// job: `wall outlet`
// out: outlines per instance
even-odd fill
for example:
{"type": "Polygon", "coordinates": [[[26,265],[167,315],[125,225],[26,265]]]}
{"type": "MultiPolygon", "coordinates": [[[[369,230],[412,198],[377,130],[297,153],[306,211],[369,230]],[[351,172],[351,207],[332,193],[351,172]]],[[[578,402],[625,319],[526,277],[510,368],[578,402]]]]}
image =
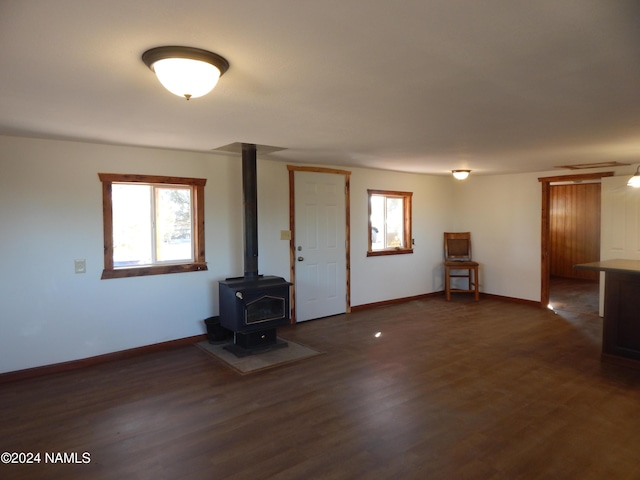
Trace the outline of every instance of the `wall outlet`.
{"type": "Polygon", "coordinates": [[[82,273],[82,274],[86,273],[86,260],[84,259],[78,259],[74,260],[74,265],[75,273],[78,274],[82,273]]]}

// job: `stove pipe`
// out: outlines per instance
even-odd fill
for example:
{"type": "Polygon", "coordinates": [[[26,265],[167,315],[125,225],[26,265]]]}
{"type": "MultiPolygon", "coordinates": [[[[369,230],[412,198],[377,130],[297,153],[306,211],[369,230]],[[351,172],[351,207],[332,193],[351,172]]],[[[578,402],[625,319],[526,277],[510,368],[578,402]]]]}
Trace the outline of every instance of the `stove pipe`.
{"type": "Polygon", "coordinates": [[[256,145],[252,144],[242,143],[242,170],[243,192],[244,218],[244,279],[258,279],[258,229],[257,206],[257,184],[256,145]]]}

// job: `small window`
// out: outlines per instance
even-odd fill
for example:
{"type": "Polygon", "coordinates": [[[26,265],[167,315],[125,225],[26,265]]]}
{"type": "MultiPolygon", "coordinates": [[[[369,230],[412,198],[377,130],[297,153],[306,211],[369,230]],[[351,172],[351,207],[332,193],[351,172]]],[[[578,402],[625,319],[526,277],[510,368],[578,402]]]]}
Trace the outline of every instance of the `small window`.
{"type": "Polygon", "coordinates": [[[412,192],[407,192],[368,190],[369,204],[369,229],[368,256],[413,253],[411,231],[411,206],[412,192]]]}
{"type": "Polygon", "coordinates": [[[135,175],[102,174],[98,175],[103,184],[104,262],[103,279],[207,270],[204,252],[204,191],[205,179],[135,175]]]}

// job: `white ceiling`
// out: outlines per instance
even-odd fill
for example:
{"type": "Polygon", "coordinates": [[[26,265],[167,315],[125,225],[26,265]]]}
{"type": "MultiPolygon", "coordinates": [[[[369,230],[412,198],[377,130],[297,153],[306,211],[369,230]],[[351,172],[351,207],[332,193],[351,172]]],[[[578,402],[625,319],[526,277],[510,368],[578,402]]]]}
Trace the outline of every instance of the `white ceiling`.
{"type": "Polygon", "coordinates": [[[461,167],[488,174],[552,170],[556,165],[610,161],[637,163],[640,153],[640,0],[329,0],[0,0],[0,134],[207,151],[239,141],[286,148],[270,155],[272,159],[328,165],[355,166],[439,174],[461,167]],[[167,92],[140,59],[146,49],[166,45],[185,45],[214,51],[229,60],[230,68],[210,95],[187,101],[167,92]]]}

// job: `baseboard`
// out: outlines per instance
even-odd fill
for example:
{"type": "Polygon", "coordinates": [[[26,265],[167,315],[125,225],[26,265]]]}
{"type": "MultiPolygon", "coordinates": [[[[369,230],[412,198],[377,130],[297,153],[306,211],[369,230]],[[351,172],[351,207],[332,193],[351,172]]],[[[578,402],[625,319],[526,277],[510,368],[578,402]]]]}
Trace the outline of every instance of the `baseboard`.
{"type": "MultiPolygon", "coordinates": [[[[126,359],[146,354],[170,349],[196,343],[208,339],[206,334],[194,336],[135,348],[72,361],[4,373],[0,373],[0,384],[51,374],[78,369],[111,361],[126,359]]],[[[444,295],[444,290],[432,293],[394,299],[355,306],[350,307],[351,312],[392,305],[444,295]]],[[[491,298],[539,307],[543,307],[540,302],[490,294],[480,293],[481,297],[491,298]]]]}
{"type": "MultiPolygon", "coordinates": [[[[351,308],[351,312],[355,312],[363,310],[407,302],[416,300],[420,300],[438,296],[444,295],[444,290],[432,293],[400,298],[378,302],[353,306],[351,308]]],[[[541,305],[541,302],[539,302],[511,297],[490,294],[480,292],[480,298],[491,298],[514,303],[524,304],[537,307],[547,307],[541,305]]]]}
{"type": "Polygon", "coordinates": [[[126,359],[151,353],[193,344],[208,339],[206,334],[193,336],[129,349],[77,360],[48,365],[4,373],[0,374],[0,384],[46,375],[78,369],[112,361],[126,359]]]}
{"type": "Polygon", "coordinates": [[[547,306],[542,304],[540,301],[535,301],[517,298],[485,293],[480,293],[481,297],[491,298],[504,301],[515,303],[523,304],[535,307],[547,308],[547,306]]]}
{"type": "Polygon", "coordinates": [[[416,295],[416,296],[398,298],[384,301],[358,305],[356,306],[351,306],[351,312],[355,312],[368,309],[408,302],[410,301],[426,299],[432,297],[439,296],[444,294],[444,292],[435,292],[433,293],[416,295]]]}

